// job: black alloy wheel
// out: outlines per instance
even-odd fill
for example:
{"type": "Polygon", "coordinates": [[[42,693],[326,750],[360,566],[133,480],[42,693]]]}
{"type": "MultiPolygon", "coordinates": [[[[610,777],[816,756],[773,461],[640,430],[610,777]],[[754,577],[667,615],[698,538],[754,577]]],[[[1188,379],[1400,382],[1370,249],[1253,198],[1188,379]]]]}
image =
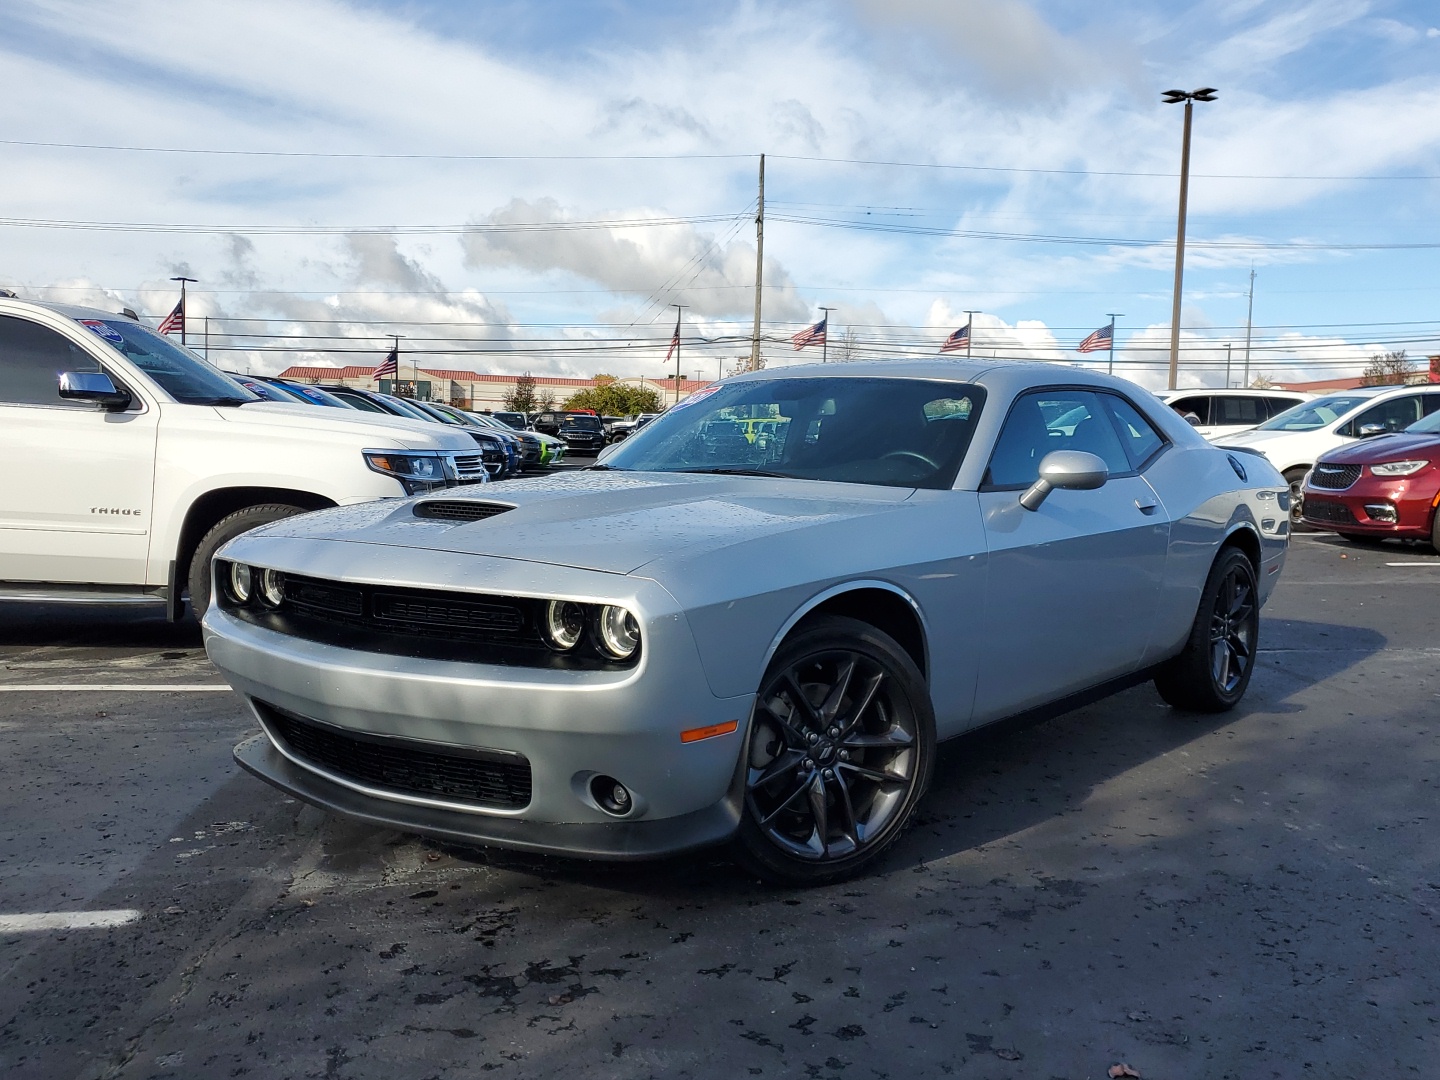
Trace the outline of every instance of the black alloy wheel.
{"type": "Polygon", "coordinates": [[[767,880],[787,884],[816,884],[844,879],[858,873],[899,836],[928,785],[933,766],[935,741],[933,711],[923,678],[911,658],[893,639],[859,620],[827,616],[782,645],[765,676],[754,707],[747,746],[744,811],[738,835],[739,861],[767,880]]]}
{"type": "Polygon", "coordinates": [[[1259,632],[1259,598],[1255,570],[1245,553],[1234,547],[1225,547],[1212,566],[1185,649],[1160,669],[1154,683],[1165,702],[1180,710],[1211,713],[1229,710],[1241,701],[1253,672],[1259,632]]]}

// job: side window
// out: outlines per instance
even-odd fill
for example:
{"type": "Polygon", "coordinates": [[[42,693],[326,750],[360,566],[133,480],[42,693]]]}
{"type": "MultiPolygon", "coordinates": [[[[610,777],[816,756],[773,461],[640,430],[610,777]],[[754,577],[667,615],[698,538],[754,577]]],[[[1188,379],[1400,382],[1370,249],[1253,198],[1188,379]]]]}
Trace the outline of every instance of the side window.
{"type": "Polygon", "coordinates": [[[1382,425],[1387,432],[1399,432],[1420,418],[1420,396],[1414,395],[1394,399],[1377,405],[1361,414],[1353,423],[1354,433],[1359,436],[1367,425],[1382,425]]]}
{"type": "Polygon", "coordinates": [[[1211,397],[1204,395],[1195,395],[1179,399],[1171,403],[1171,407],[1181,415],[1194,414],[1198,419],[1199,424],[1204,425],[1219,421],[1211,421],[1210,416],[1211,397]]]}
{"type": "Polygon", "coordinates": [[[1222,425],[1255,425],[1267,418],[1261,399],[1249,397],[1228,396],[1214,399],[1219,419],[1211,422],[1222,425]]]}
{"type": "Polygon", "coordinates": [[[1440,411],[1440,394],[1427,394],[1422,396],[1423,410],[1426,417],[1440,411]]]}
{"type": "Polygon", "coordinates": [[[1264,399],[1266,418],[1276,416],[1301,402],[1286,398],[1270,397],[1264,399]]]}
{"type": "Polygon", "coordinates": [[[1138,471],[1151,461],[1165,445],[1165,440],[1132,403],[1116,395],[1106,394],[1100,396],[1108,410],[1127,457],[1130,470],[1138,471]]]}
{"type": "Polygon", "coordinates": [[[1037,479],[1040,462],[1050,451],[1068,449],[1087,451],[1102,458],[1112,473],[1128,473],[1132,468],[1108,415],[1099,402],[1099,395],[1085,390],[1046,390],[1027,393],[1017,398],[998,437],[987,474],[987,485],[998,488],[1027,487],[1037,479]]]}
{"type": "Polygon", "coordinates": [[[96,372],[103,369],[90,354],[51,329],[15,316],[0,316],[0,403],[63,406],[93,409],[92,403],[64,399],[59,396],[59,375],[67,371],[96,372]]]}

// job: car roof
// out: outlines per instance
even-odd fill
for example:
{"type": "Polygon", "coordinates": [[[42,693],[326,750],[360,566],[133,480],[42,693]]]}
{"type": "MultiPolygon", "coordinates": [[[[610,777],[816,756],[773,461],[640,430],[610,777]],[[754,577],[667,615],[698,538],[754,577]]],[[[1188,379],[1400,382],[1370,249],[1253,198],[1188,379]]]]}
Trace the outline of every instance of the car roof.
{"type": "Polygon", "coordinates": [[[1156,395],[1163,401],[1168,402],[1185,397],[1201,395],[1218,396],[1244,396],[1267,395],[1291,399],[1300,402],[1318,396],[1313,392],[1292,390],[1281,388],[1234,388],[1193,387],[1181,389],[1155,391],[1156,395]]]}

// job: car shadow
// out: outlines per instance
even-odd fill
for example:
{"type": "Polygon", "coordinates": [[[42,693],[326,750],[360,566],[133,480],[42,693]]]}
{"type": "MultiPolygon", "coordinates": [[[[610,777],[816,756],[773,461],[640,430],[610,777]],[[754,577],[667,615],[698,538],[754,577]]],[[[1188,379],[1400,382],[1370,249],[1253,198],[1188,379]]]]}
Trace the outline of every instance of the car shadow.
{"type": "Polygon", "coordinates": [[[177,623],[167,622],[162,604],[98,606],[75,604],[37,604],[0,602],[0,646],[59,647],[115,647],[190,649],[202,647],[200,623],[188,614],[177,623]]]}
{"type": "MultiPolygon", "coordinates": [[[[1290,698],[1379,652],[1387,644],[1383,634],[1359,627],[1291,620],[1267,620],[1259,662],[1246,697],[1235,711],[1219,714],[1182,713],[1165,705],[1150,682],[1048,720],[1002,721],[942,743],[931,785],[907,833],[869,874],[895,874],[972,850],[1076,811],[1097,789],[1138,766],[1177,751],[1220,730],[1245,724],[1248,718],[1291,714],[1305,709],[1290,698]]],[[[770,891],[736,866],[720,848],[642,864],[610,864],[437,844],[432,846],[459,860],[560,881],[641,894],[682,894],[702,887],[707,893],[770,891]]]]}

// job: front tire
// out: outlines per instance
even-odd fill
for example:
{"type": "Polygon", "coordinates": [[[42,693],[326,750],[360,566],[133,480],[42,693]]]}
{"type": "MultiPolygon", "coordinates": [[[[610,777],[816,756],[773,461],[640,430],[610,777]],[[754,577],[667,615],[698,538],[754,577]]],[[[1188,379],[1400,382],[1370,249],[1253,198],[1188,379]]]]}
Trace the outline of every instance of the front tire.
{"type": "Polygon", "coordinates": [[[1285,472],[1284,477],[1289,486],[1290,496],[1290,526],[1292,532],[1308,532],[1315,530],[1303,521],[1303,487],[1305,478],[1309,471],[1308,467],[1296,467],[1285,472]]]}
{"type": "Polygon", "coordinates": [[[1230,710],[1242,699],[1253,672],[1259,630],[1259,598],[1254,567],[1240,549],[1228,546],[1222,550],[1209,572],[1191,632],[1182,652],[1159,669],[1154,681],[1160,696],[1174,708],[1189,712],[1216,713],[1230,710]]]}
{"type": "Polygon", "coordinates": [[[304,512],[304,508],[288,504],[262,504],[244,508],[223,518],[210,529],[201,540],[192,557],[188,577],[190,604],[197,621],[202,619],[210,604],[212,583],[211,565],[216,552],[228,541],[254,528],[304,512]]]}
{"type": "Polygon", "coordinates": [[[928,689],[914,661],[892,638],[868,624],[848,618],[826,616],[783,643],[763,678],[753,711],[746,748],[744,805],[736,842],[736,857],[744,866],[770,882],[791,885],[817,885],[853,877],[874,861],[903,831],[930,782],[935,756],[934,716],[928,689]]]}

